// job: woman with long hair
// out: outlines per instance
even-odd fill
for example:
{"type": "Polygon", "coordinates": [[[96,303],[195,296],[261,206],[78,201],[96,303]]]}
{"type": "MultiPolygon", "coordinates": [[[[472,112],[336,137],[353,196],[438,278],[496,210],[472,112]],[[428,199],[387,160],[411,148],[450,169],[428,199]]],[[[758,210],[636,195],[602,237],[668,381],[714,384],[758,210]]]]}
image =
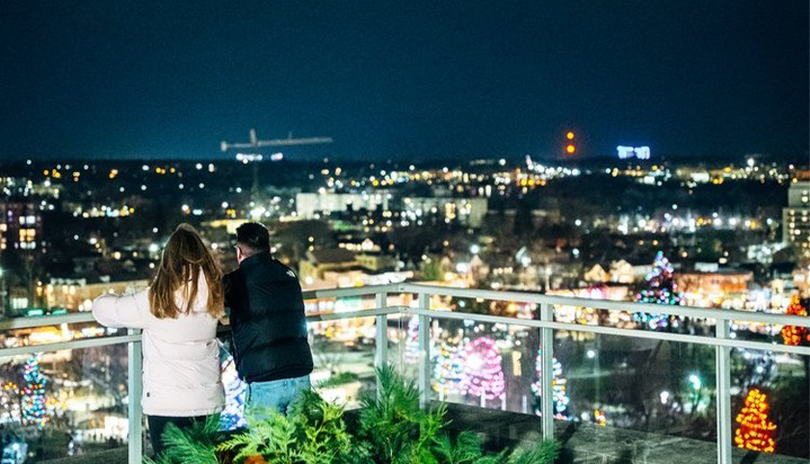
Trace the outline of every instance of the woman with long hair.
{"type": "Polygon", "coordinates": [[[143,329],[143,409],[148,418],[150,437],[155,455],[159,456],[163,452],[162,433],[170,423],[182,428],[221,411],[224,404],[224,392],[220,377],[219,350],[216,334],[217,322],[223,311],[222,270],[219,261],[194,228],[182,223],[170,237],[165,247],[157,274],[149,288],[133,294],[121,296],[106,294],[94,300],[92,311],[97,322],[109,327],[143,329]]]}

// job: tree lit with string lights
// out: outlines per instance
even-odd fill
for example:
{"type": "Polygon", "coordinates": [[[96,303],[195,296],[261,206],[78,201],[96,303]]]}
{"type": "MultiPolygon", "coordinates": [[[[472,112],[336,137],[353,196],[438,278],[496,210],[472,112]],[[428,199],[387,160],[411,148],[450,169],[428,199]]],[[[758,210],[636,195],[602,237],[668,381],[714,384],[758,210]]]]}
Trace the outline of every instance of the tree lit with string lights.
{"type": "Polygon", "coordinates": [[[46,410],[45,393],[45,387],[47,383],[47,379],[42,375],[40,368],[40,359],[39,355],[34,355],[28,359],[23,367],[23,377],[25,381],[25,385],[22,390],[22,421],[24,425],[33,425],[39,427],[43,427],[49,420],[46,410]]]}
{"type": "Polygon", "coordinates": [[[741,426],[736,430],[734,441],[737,446],[748,450],[769,453],[775,453],[775,446],[774,435],[777,427],[768,417],[769,406],[766,395],[758,389],[754,388],[748,392],[743,408],[736,418],[736,422],[741,426]]]}
{"type": "Polygon", "coordinates": [[[465,366],[462,357],[463,352],[459,340],[443,340],[438,347],[438,354],[434,363],[434,380],[433,387],[442,397],[452,394],[461,394],[465,393],[463,385],[464,381],[465,366]]]}
{"type": "MultiPolygon", "coordinates": [[[[784,343],[788,345],[797,346],[810,341],[810,334],[807,327],[786,325],[782,328],[781,333],[784,343]]],[[[789,304],[786,310],[786,314],[795,316],[808,317],[808,310],[802,306],[798,295],[793,295],[789,304]]]]}
{"type": "MultiPolygon", "coordinates": [[[[553,375],[552,385],[553,401],[553,409],[554,417],[560,419],[570,419],[570,414],[568,408],[570,401],[567,390],[568,379],[563,376],[562,365],[555,356],[552,361],[553,375]]],[[[537,380],[530,386],[538,401],[542,398],[542,357],[540,348],[536,357],[536,370],[537,380]]],[[[535,408],[537,414],[540,415],[540,407],[535,408]]]]}
{"type": "Polygon", "coordinates": [[[466,368],[464,378],[461,384],[464,391],[473,396],[485,400],[502,399],[505,392],[505,381],[502,366],[502,357],[494,339],[487,336],[482,336],[470,342],[465,341],[463,356],[464,364],[466,368]]]}
{"type": "MultiPolygon", "coordinates": [[[[682,297],[677,288],[674,277],[674,268],[662,251],[658,251],[654,260],[652,269],[645,277],[645,287],[636,294],[635,298],[636,302],[669,305],[681,305],[682,297]]],[[[668,328],[670,324],[670,316],[665,314],[634,313],[633,319],[647,327],[654,329],[668,328]]]]}

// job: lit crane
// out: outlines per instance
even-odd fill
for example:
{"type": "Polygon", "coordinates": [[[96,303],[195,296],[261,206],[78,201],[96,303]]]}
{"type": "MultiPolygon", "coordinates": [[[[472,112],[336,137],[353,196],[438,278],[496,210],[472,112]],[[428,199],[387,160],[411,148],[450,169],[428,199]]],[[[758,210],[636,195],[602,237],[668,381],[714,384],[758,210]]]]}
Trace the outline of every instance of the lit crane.
{"type": "MultiPolygon", "coordinates": [[[[287,139],[259,140],[255,129],[251,128],[249,132],[250,142],[244,143],[237,142],[233,143],[222,141],[220,146],[222,152],[226,152],[231,149],[256,149],[267,147],[294,146],[333,143],[333,138],[327,137],[293,138],[290,132],[287,139]]],[[[253,164],[253,176],[252,199],[258,201],[258,162],[263,161],[263,155],[255,153],[237,153],[236,159],[246,164],[249,163],[253,164]]],[[[280,161],[283,157],[282,153],[277,153],[270,156],[270,161],[280,161]]]]}
{"type": "Polygon", "coordinates": [[[333,139],[330,137],[293,138],[291,132],[287,139],[259,140],[255,129],[251,128],[249,132],[250,136],[250,142],[244,143],[229,143],[225,141],[221,141],[221,148],[222,152],[226,152],[230,149],[255,149],[265,147],[292,146],[332,143],[333,139]]]}

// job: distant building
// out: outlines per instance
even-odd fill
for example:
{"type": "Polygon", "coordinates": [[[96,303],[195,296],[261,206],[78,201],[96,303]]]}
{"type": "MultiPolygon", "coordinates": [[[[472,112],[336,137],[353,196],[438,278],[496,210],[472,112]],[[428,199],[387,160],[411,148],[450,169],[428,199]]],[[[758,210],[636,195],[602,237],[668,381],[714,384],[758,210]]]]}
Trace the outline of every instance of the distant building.
{"type": "Polygon", "coordinates": [[[609,273],[610,281],[614,283],[629,284],[639,281],[645,278],[650,271],[651,273],[653,266],[650,264],[633,264],[623,259],[611,262],[609,273]]]}
{"type": "Polygon", "coordinates": [[[714,271],[682,271],[675,274],[675,279],[678,290],[683,293],[687,305],[705,307],[716,306],[728,300],[733,300],[745,295],[753,278],[753,272],[733,269],[718,269],[714,271]]]}
{"type": "Polygon", "coordinates": [[[320,249],[308,251],[299,265],[299,277],[305,281],[323,279],[325,271],[342,270],[354,267],[358,265],[354,252],[345,249],[337,248],[332,249],[320,249]]]}
{"type": "Polygon", "coordinates": [[[72,311],[89,311],[92,305],[92,301],[99,296],[106,293],[122,294],[134,290],[138,290],[148,287],[149,279],[119,279],[109,276],[99,276],[92,278],[52,278],[44,288],[39,289],[43,294],[47,307],[52,308],[65,308],[72,311]]]}
{"type": "Polygon", "coordinates": [[[799,292],[801,297],[806,298],[810,296],[810,269],[804,268],[797,268],[792,272],[793,283],[795,287],[799,292]]]}
{"type": "MultiPolygon", "coordinates": [[[[536,208],[531,210],[532,222],[534,226],[538,226],[554,224],[559,224],[561,221],[561,212],[559,208],[555,207],[551,207],[547,208],[536,208]]],[[[515,217],[518,214],[516,209],[507,209],[502,211],[504,223],[510,225],[514,223],[515,217]]],[[[496,217],[501,213],[497,210],[493,210],[489,212],[491,217],[496,217]]]]}
{"type": "Polygon", "coordinates": [[[296,196],[296,213],[299,218],[306,219],[313,219],[322,214],[328,214],[338,212],[365,210],[372,211],[378,210],[387,211],[390,197],[390,194],[386,193],[363,194],[357,193],[298,193],[296,196]]]}
{"type": "Polygon", "coordinates": [[[632,283],[637,279],[632,264],[624,260],[618,260],[611,263],[610,268],[610,276],[611,282],[616,283],[628,284],[632,283]]]}
{"type": "Polygon", "coordinates": [[[309,251],[299,265],[299,276],[305,289],[324,288],[349,287],[367,285],[379,285],[402,282],[414,275],[411,271],[405,272],[395,270],[396,260],[388,254],[376,252],[356,253],[340,248],[309,251]]]}
{"type": "Polygon", "coordinates": [[[38,239],[41,242],[42,234],[42,225],[41,216],[38,212],[35,203],[26,201],[7,201],[0,204],[0,251],[8,249],[17,249],[32,250],[37,248],[38,239]]]}
{"type": "Polygon", "coordinates": [[[358,264],[364,268],[374,272],[380,272],[397,268],[398,261],[395,255],[378,251],[360,252],[355,257],[358,264]]]}
{"type": "Polygon", "coordinates": [[[601,283],[610,282],[611,276],[600,264],[596,264],[584,273],[583,279],[587,282],[592,283],[601,283]]]}
{"type": "Polygon", "coordinates": [[[796,247],[805,256],[810,256],[810,182],[798,182],[791,185],[788,191],[788,206],[783,209],[783,241],[796,247]]]}
{"type": "Polygon", "coordinates": [[[428,215],[441,215],[447,222],[456,221],[474,228],[481,227],[488,210],[487,198],[470,198],[432,197],[407,197],[402,200],[403,214],[409,218],[415,220],[420,217],[428,215]]]}

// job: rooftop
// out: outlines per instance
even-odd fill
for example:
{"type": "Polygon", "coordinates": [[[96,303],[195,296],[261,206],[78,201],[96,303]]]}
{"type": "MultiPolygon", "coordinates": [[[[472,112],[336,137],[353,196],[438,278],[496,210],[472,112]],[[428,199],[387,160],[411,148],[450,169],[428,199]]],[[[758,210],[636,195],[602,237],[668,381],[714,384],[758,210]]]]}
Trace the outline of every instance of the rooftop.
{"type": "MultiPolygon", "coordinates": [[[[801,367],[810,355],[810,347],[784,345],[763,337],[747,337],[743,327],[776,326],[810,327],[809,319],[778,314],[570,298],[531,293],[481,290],[410,284],[309,291],[305,299],[341,301],[340,311],[309,316],[311,331],[320,335],[330,326],[328,343],[313,344],[320,375],[339,369],[370,386],[374,366],[391,363],[417,383],[423,404],[445,402],[452,428],[482,432],[493,451],[514,442],[531,442],[552,436],[563,445],[563,463],[644,463],[655,464],[752,462],[782,464],[808,462],[807,401],[780,405],[778,396],[773,398],[771,414],[787,411],[778,425],[785,435],[777,437],[777,453],[763,454],[732,448],[740,395],[750,388],[738,382],[763,373],[741,370],[749,356],[769,355],[776,378],[807,392],[807,380],[801,367]],[[443,344],[460,329],[478,341],[484,333],[493,338],[504,390],[443,394],[436,384],[443,344]],[[612,319],[629,313],[668,315],[681,322],[684,330],[645,330],[612,323],[612,319]],[[443,307],[450,299],[510,302],[516,316],[463,313],[443,307]],[[566,420],[555,419],[558,387],[568,383],[571,413],[566,420]],[[570,307],[608,315],[594,323],[565,319],[570,307]],[[627,409],[635,399],[641,399],[650,425],[634,423],[627,409]],[[643,364],[650,349],[657,355],[657,367],[644,371],[643,364]],[[788,447],[783,440],[796,431],[800,435],[791,439],[800,446],[788,447]],[[671,405],[672,416],[662,416],[661,404],[671,405]],[[705,321],[701,330],[690,330],[696,320],[705,321]],[[553,376],[538,376],[534,370],[536,356],[537,372],[554,372],[553,376]],[[527,318],[523,308],[535,308],[534,317],[527,318]],[[566,362],[566,371],[557,372],[559,360],[566,362]],[[603,412],[601,422],[593,420],[600,408],[603,412]],[[346,330],[358,330],[356,337],[347,337],[346,330]],[[341,340],[353,341],[343,349],[341,340]]],[[[140,334],[130,334],[0,349],[0,359],[33,353],[107,346],[129,346],[128,391],[140,395],[140,334]]],[[[0,321],[0,331],[89,322],[93,316],[82,313],[0,321]]],[[[128,450],[119,449],[47,462],[67,463],[98,462],[140,462],[141,447],[134,443],[128,450]]],[[[141,407],[135,402],[127,406],[130,430],[143,431],[141,407]]],[[[353,391],[339,387],[331,392],[352,406],[353,391]]],[[[464,369],[480,364],[474,355],[461,362],[464,369]]],[[[459,349],[470,350],[471,339],[463,339],[459,349]]]]}

